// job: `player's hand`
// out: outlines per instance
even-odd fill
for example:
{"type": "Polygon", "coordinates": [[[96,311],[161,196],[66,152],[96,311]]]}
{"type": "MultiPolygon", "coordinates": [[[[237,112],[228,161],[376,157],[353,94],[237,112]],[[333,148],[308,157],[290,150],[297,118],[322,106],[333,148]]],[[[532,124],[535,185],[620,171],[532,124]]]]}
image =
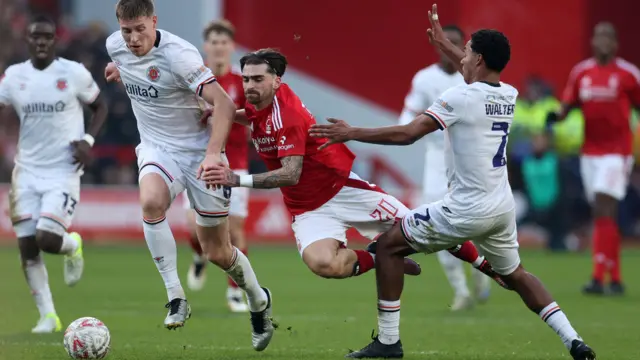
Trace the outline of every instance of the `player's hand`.
{"type": "Polygon", "coordinates": [[[319,124],[313,124],[309,130],[309,136],[328,139],[329,140],[317,149],[321,150],[333,144],[339,143],[343,143],[350,140],[349,135],[351,128],[345,121],[333,118],[328,118],[329,125],[319,124]]]}
{"type": "Polygon", "coordinates": [[[114,62],[109,62],[111,63],[108,63],[105,69],[105,78],[107,82],[121,82],[120,72],[119,71],[114,62]]]}
{"type": "Polygon", "coordinates": [[[201,116],[200,120],[200,124],[206,127],[208,125],[210,117],[213,116],[213,109],[211,108],[207,108],[203,113],[201,116]]]}
{"type": "Polygon", "coordinates": [[[226,166],[225,162],[223,161],[220,153],[212,153],[206,155],[198,170],[197,179],[204,180],[207,184],[208,189],[211,184],[204,179],[206,174],[214,168],[222,166],[226,166]]]}
{"type": "Polygon", "coordinates": [[[431,27],[427,31],[428,37],[429,35],[429,40],[431,44],[436,45],[444,41],[447,39],[440,23],[438,14],[437,9],[437,4],[432,4],[432,10],[428,12],[428,16],[431,27]]]}
{"type": "Polygon", "coordinates": [[[240,186],[240,180],[239,175],[235,174],[231,169],[224,165],[222,166],[214,166],[204,171],[201,178],[206,182],[207,186],[214,186],[217,188],[226,186],[227,187],[236,187],[240,186]]]}
{"type": "Polygon", "coordinates": [[[92,161],[91,151],[91,147],[87,141],[83,140],[73,141],[72,140],[71,145],[73,148],[73,160],[74,158],[73,164],[77,166],[76,170],[79,170],[84,167],[89,165],[92,161]]]}

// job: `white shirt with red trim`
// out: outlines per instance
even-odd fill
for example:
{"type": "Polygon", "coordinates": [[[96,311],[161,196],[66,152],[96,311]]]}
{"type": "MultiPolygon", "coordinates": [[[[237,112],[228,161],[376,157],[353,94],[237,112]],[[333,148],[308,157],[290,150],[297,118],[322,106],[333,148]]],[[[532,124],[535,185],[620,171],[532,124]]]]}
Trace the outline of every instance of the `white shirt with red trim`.
{"type": "Polygon", "coordinates": [[[475,82],[454,87],[443,93],[425,113],[435,119],[443,130],[448,129],[445,133],[445,157],[449,186],[449,190],[444,199],[444,204],[453,214],[470,218],[486,218],[496,216],[513,210],[515,205],[508,178],[506,163],[506,150],[508,135],[513,119],[518,90],[506,83],[494,84],[475,82]]]}
{"type": "Polygon", "coordinates": [[[209,69],[205,66],[202,58],[195,46],[175,35],[163,30],[157,30],[155,46],[144,56],[138,57],[129,50],[120,31],[113,33],[106,41],[107,51],[119,70],[123,85],[131,101],[142,143],[152,145],[171,151],[202,151],[206,149],[209,138],[209,130],[199,122],[205,104],[199,97],[202,86],[217,80],[209,69]]]}
{"type": "Polygon", "coordinates": [[[19,142],[15,162],[21,168],[42,174],[53,175],[76,172],[76,168],[73,164],[72,151],[70,143],[75,140],[81,140],[85,132],[83,108],[82,103],[92,103],[99,96],[100,90],[89,72],[82,64],[62,58],[56,58],[45,70],[39,70],[33,67],[29,60],[9,67],[0,81],[0,104],[14,108],[20,120],[19,142]]]}

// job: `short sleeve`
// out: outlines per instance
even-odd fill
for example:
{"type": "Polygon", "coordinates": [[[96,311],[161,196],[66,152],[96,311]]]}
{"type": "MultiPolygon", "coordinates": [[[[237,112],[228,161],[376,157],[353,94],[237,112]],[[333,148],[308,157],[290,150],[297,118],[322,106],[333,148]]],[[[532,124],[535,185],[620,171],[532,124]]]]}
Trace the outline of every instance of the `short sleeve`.
{"type": "Polygon", "coordinates": [[[76,96],[83,102],[87,104],[90,104],[94,102],[100,93],[100,89],[89,71],[82,65],[78,63],[75,73],[76,96]]]}
{"type": "Polygon", "coordinates": [[[632,104],[636,107],[640,107],[640,73],[636,67],[634,66],[630,76],[631,80],[630,82],[631,84],[629,91],[629,96],[632,104]]]}
{"type": "Polygon", "coordinates": [[[0,104],[4,105],[8,105],[11,104],[11,96],[8,78],[5,72],[5,74],[0,75],[0,104]]]}
{"type": "Polygon", "coordinates": [[[306,149],[306,143],[308,134],[308,130],[305,125],[304,121],[299,114],[293,111],[289,112],[275,110],[273,116],[274,128],[282,127],[278,131],[278,158],[281,158],[289,156],[300,156],[305,155],[306,149]]]}
{"type": "Polygon", "coordinates": [[[583,72],[582,67],[579,63],[571,72],[568,81],[562,93],[561,98],[561,102],[565,104],[572,105],[579,103],[579,79],[583,72]]]}
{"type": "Polygon", "coordinates": [[[211,83],[217,80],[209,68],[206,67],[200,54],[193,46],[186,46],[181,48],[179,54],[169,55],[171,58],[171,70],[178,83],[181,87],[189,89],[200,96],[202,87],[206,84],[211,83]]]}
{"type": "Polygon", "coordinates": [[[425,112],[425,114],[433,118],[443,130],[459,121],[464,114],[467,94],[466,86],[459,86],[446,90],[425,112]]]}

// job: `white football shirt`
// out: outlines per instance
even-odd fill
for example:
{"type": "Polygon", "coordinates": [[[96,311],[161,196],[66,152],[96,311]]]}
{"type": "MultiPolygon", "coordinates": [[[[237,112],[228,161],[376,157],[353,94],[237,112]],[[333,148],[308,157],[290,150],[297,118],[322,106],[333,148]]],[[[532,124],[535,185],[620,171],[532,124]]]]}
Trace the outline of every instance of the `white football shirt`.
{"type": "Polygon", "coordinates": [[[33,67],[30,60],[9,67],[0,83],[0,103],[14,108],[20,118],[20,130],[17,154],[15,160],[17,166],[44,176],[76,172],[76,167],[73,163],[71,141],[82,139],[85,132],[84,119],[82,102],[89,104],[95,101],[100,91],[90,73],[82,64],[62,58],[56,58],[45,70],[39,70],[33,67]]]}
{"type": "Polygon", "coordinates": [[[471,218],[483,218],[492,217],[513,210],[515,205],[508,178],[506,163],[506,150],[508,135],[513,119],[516,100],[519,91],[506,83],[494,84],[475,82],[471,84],[460,85],[446,91],[425,113],[437,121],[442,129],[446,129],[445,158],[450,189],[444,199],[444,205],[455,214],[471,218]]]}
{"type": "Polygon", "coordinates": [[[156,42],[148,54],[141,57],[136,56],[128,48],[119,30],[109,36],[106,42],[107,51],[119,70],[122,82],[131,101],[142,143],[172,151],[205,151],[208,143],[210,134],[206,126],[201,125],[199,121],[202,114],[202,107],[198,96],[203,85],[216,81],[211,71],[206,67],[198,50],[190,43],[175,35],[163,30],[156,30],[156,42]]]}

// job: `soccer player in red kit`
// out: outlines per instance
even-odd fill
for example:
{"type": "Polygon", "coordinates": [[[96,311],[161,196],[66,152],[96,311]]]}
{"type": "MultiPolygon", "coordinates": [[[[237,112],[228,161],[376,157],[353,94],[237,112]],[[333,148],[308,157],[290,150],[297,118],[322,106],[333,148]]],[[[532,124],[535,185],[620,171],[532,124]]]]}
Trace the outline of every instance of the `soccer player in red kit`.
{"type": "MultiPolygon", "coordinates": [[[[211,22],[203,31],[204,45],[207,66],[212,70],[222,88],[229,94],[238,109],[244,108],[245,100],[242,84],[242,76],[231,67],[231,56],[234,50],[234,42],[235,30],[232,24],[225,20],[211,22]]],[[[247,256],[247,246],[244,231],[245,220],[248,214],[248,208],[249,188],[244,188],[233,189],[230,197],[229,220],[230,239],[233,245],[247,256]]],[[[191,290],[200,290],[204,286],[205,278],[205,267],[208,261],[203,253],[195,232],[196,225],[194,212],[187,196],[183,196],[190,230],[190,243],[194,251],[194,260],[188,271],[187,284],[191,290]]],[[[230,168],[239,174],[248,174],[248,154],[249,148],[248,129],[240,124],[233,124],[225,148],[230,168]]],[[[244,293],[232,279],[228,277],[228,286],[226,296],[229,309],[233,312],[249,312],[249,307],[244,297],[244,293]]]]}
{"type": "MultiPolygon", "coordinates": [[[[308,130],[315,122],[314,117],[297,96],[281,79],[285,72],[287,64],[286,58],[276,50],[264,49],[245,55],[240,61],[247,104],[244,111],[238,111],[235,121],[249,125],[253,142],[258,153],[268,166],[269,172],[251,175],[238,175],[228,168],[220,167],[205,169],[202,177],[209,185],[256,188],[280,188],[286,205],[292,216],[292,226],[300,253],[305,263],[312,272],[324,278],[345,278],[362,274],[375,267],[375,242],[365,250],[346,249],[346,230],[353,227],[366,237],[373,240],[381,233],[391,228],[408,210],[402,203],[376,186],[361,179],[351,171],[355,156],[344,144],[318,149],[327,141],[308,136],[308,130]]],[[[471,263],[496,280],[501,281],[484,258],[479,256],[475,247],[470,241],[450,251],[453,255],[471,263]]],[[[410,259],[404,258],[404,272],[414,276],[420,273],[419,265],[410,259]]]]}
{"type": "Polygon", "coordinates": [[[571,72],[568,83],[562,95],[562,108],[560,113],[551,113],[548,117],[548,123],[564,119],[573,107],[581,107],[585,121],[585,135],[581,159],[581,173],[586,195],[592,205],[595,222],[593,237],[593,278],[582,290],[588,294],[620,294],[624,293],[620,271],[620,236],[616,218],[618,203],[625,197],[630,173],[633,165],[632,148],[633,141],[630,120],[632,106],[640,106],[640,72],[636,66],[616,56],[618,45],[615,27],[607,21],[595,25],[592,43],[594,56],[577,64],[571,72]],[[610,283],[606,289],[603,284],[606,272],[610,275],[610,283]]]}

